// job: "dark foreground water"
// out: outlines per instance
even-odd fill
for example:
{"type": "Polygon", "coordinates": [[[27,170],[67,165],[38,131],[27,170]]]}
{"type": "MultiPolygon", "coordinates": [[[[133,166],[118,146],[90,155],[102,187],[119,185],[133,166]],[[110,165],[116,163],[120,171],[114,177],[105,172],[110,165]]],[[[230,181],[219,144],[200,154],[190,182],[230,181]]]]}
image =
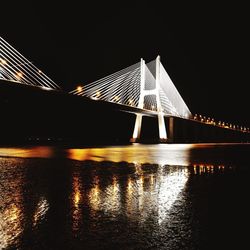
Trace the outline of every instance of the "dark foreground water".
{"type": "Polygon", "coordinates": [[[96,148],[84,149],[71,149],[51,147],[0,148],[0,249],[128,249],[247,249],[249,244],[249,224],[250,144],[244,144],[151,145],[150,145],[135,144],[130,146],[96,148]]]}

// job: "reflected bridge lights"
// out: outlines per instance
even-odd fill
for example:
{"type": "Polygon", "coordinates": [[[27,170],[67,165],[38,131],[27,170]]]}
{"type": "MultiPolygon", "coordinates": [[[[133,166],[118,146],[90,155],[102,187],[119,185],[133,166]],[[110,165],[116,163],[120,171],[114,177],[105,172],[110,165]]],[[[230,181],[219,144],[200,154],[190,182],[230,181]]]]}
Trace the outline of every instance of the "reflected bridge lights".
{"type": "Polygon", "coordinates": [[[43,197],[41,197],[37,205],[35,212],[33,216],[33,227],[34,227],[40,222],[44,219],[46,214],[49,209],[49,205],[48,200],[43,197]]]}
{"type": "Polygon", "coordinates": [[[222,173],[226,171],[230,171],[234,169],[234,167],[232,166],[226,166],[221,164],[219,165],[200,164],[199,164],[195,164],[194,163],[193,168],[191,171],[192,174],[196,175],[209,174],[222,173]]]}
{"type": "Polygon", "coordinates": [[[186,185],[187,181],[189,177],[189,172],[187,168],[185,167],[170,167],[170,165],[168,171],[167,169],[167,174],[163,174],[159,180],[158,187],[158,224],[160,225],[165,221],[169,214],[174,204],[179,199],[181,203],[185,201],[182,201],[182,193],[186,185]]]}

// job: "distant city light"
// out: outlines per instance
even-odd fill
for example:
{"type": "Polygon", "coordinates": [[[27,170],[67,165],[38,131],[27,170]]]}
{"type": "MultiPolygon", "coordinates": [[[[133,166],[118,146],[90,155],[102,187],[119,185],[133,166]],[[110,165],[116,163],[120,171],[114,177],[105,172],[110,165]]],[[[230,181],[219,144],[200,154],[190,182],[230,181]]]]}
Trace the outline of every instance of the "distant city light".
{"type": "Polygon", "coordinates": [[[245,132],[249,133],[249,128],[245,126],[236,125],[232,123],[222,121],[218,121],[218,122],[214,120],[214,118],[207,117],[209,118],[205,119],[206,116],[202,116],[202,115],[195,114],[193,117],[193,120],[197,120],[195,121],[204,123],[209,124],[220,127],[227,129],[235,130],[243,132],[245,132]]]}

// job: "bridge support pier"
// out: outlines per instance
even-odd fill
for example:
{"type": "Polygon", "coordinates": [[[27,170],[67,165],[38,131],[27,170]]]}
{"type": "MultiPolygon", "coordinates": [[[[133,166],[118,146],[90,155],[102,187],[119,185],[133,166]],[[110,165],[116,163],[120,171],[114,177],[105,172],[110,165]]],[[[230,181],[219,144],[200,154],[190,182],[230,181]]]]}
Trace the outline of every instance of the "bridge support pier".
{"type": "MultiPolygon", "coordinates": [[[[157,108],[158,114],[158,118],[159,138],[159,142],[166,142],[168,141],[165,123],[164,116],[164,112],[163,114],[160,98],[160,56],[157,56],[156,61],[156,76],[155,89],[148,92],[145,88],[145,62],[142,58],[141,61],[141,76],[140,91],[140,95],[138,107],[143,109],[144,103],[144,98],[145,96],[154,94],[156,97],[157,108]]],[[[138,114],[137,113],[136,118],[135,125],[133,133],[133,136],[130,141],[132,142],[136,142],[140,140],[140,136],[142,121],[142,115],[138,114]]]]}
{"type": "Polygon", "coordinates": [[[135,125],[133,133],[133,135],[130,141],[133,142],[138,142],[140,138],[141,130],[142,120],[142,116],[141,114],[137,114],[136,117],[135,125]]]}

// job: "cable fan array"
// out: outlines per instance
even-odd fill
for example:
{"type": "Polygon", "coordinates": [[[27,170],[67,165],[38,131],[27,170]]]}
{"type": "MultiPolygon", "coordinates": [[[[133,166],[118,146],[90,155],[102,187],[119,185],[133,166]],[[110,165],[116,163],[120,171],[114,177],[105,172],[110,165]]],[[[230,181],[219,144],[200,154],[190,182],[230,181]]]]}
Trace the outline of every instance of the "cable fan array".
{"type": "Polygon", "coordinates": [[[140,84],[141,78],[140,73],[141,75],[140,63],[137,63],[124,69],[116,72],[108,76],[93,82],[84,86],[79,86],[74,90],[69,93],[73,94],[88,97],[95,100],[101,100],[110,102],[114,102],[119,104],[132,106],[137,108],[138,104],[140,95],[140,84]]]}
{"type": "Polygon", "coordinates": [[[19,83],[51,89],[60,89],[60,87],[39,69],[31,62],[27,59],[20,53],[2,38],[0,36],[0,79],[12,81],[19,83]]]}
{"type": "Polygon", "coordinates": [[[153,60],[142,67],[141,61],[124,69],[116,72],[110,75],[88,84],[84,86],[79,86],[70,92],[70,94],[88,97],[94,100],[101,100],[144,109],[157,112],[161,111],[167,115],[171,115],[179,117],[187,118],[191,117],[191,113],[161,63],[160,66],[160,72],[158,81],[159,83],[157,88],[156,79],[156,60],[153,60]],[[160,101],[157,103],[157,95],[159,95],[160,101]]]}
{"type": "MultiPolygon", "coordinates": [[[[167,115],[171,115],[179,117],[187,118],[191,117],[191,113],[171,80],[169,76],[157,57],[158,59],[152,61],[146,64],[143,59],[139,62],[105,77],[84,86],[80,86],[68,93],[75,95],[84,96],[96,100],[101,100],[143,109],[158,112],[162,112],[167,115]]],[[[60,87],[20,53],[3,39],[0,36],[0,79],[11,81],[28,85],[42,87],[48,89],[60,89],[60,87]]]]}

